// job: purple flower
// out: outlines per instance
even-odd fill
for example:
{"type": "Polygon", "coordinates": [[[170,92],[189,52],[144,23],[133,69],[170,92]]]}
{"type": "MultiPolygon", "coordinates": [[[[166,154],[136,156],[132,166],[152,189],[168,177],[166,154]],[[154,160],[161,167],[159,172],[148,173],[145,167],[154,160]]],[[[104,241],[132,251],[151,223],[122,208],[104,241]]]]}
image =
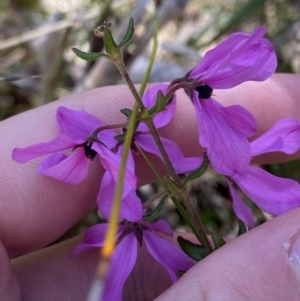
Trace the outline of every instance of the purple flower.
{"type": "Polygon", "coordinates": [[[248,34],[239,32],[231,35],[215,48],[207,52],[200,64],[186,76],[194,81],[195,90],[190,93],[195,107],[198,121],[199,137],[200,144],[207,149],[207,153],[211,163],[215,170],[222,174],[231,175],[242,170],[250,162],[251,156],[249,143],[247,139],[255,133],[256,127],[256,121],[253,115],[244,108],[236,105],[234,106],[224,107],[211,98],[213,89],[227,89],[233,87],[246,81],[263,81],[272,75],[276,68],[277,62],[275,53],[272,45],[267,39],[263,38],[265,30],[259,27],[252,34],[248,34]]]}
{"type": "MultiPolygon", "coordinates": [[[[135,191],[135,187],[125,182],[123,186],[122,201],[119,214],[119,220],[121,221],[125,219],[132,222],[139,221],[141,218],[143,210],[141,202],[135,191]]],[[[101,214],[107,221],[110,217],[112,208],[112,203],[114,196],[116,188],[117,179],[108,171],[106,171],[103,176],[99,192],[97,196],[97,202],[98,208],[101,214]]],[[[126,168],[129,175],[135,174],[135,166],[133,157],[131,152],[129,152],[127,160],[127,164],[126,168]]],[[[123,145],[120,145],[116,155],[115,159],[120,165],[121,161],[121,155],[123,151],[123,145]]]]}
{"type": "MultiPolygon", "coordinates": [[[[101,164],[107,170],[116,178],[119,170],[119,163],[116,154],[112,153],[109,149],[115,146],[116,140],[114,139],[115,133],[110,130],[104,130],[99,132],[97,137],[100,142],[96,141],[89,145],[88,139],[94,130],[100,126],[104,125],[102,121],[91,115],[85,112],[69,109],[65,107],[58,107],[56,115],[56,122],[60,133],[57,138],[50,141],[23,148],[14,148],[12,157],[16,162],[24,163],[32,159],[46,155],[50,155],[41,162],[39,169],[40,173],[73,185],[80,183],[87,177],[88,173],[89,159],[93,160],[98,153],[101,164]],[[60,151],[72,150],[68,155],[60,151]]],[[[135,188],[137,179],[134,175],[128,173],[126,175],[126,183],[135,188]]]]}
{"type": "MultiPolygon", "coordinates": [[[[256,130],[256,121],[253,115],[241,106],[237,105],[226,107],[223,106],[213,99],[208,99],[204,101],[194,100],[195,107],[198,121],[199,140],[200,144],[207,149],[207,154],[211,164],[216,171],[222,174],[230,176],[244,169],[249,163],[251,158],[250,147],[247,137],[252,136],[256,130]]],[[[194,93],[194,99],[196,99],[195,92],[194,93]]]]}
{"type": "MultiPolygon", "coordinates": [[[[136,262],[138,249],[144,243],[150,253],[158,262],[164,266],[173,282],[179,278],[177,271],[185,271],[191,268],[194,264],[192,260],[175,245],[168,240],[164,238],[161,234],[172,237],[173,233],[168,224],[161,219],[156,222],[151,224],[147,222],[142,221],[120,225],[117,236],[118,244],[112,256],[108,273],[106,277],[103,297],[102,301],[121,301],[124,283],[132,271],[136,262]]],[[[104,244],[105,235],[107,228],[107,224],[99,224],[92,227],[87,230],[83,241],[75,250],[72,255],[72,257],[87,249],[94,247],[102,247],[104,244]]]]}
{"type": "MultiPolygon", "coordinates": [[[[247,166],[244,170],[231,176],[231,177],[245,194],[264,211],[271,214],[278,215],[300,206],[300,186],[297,182],[290,179],[280,178],[275,176],[260,168],[253,166],[247,166]]],[[[251,147],[251,153],[252,157],[265,153],[278,151],[290,154],[294,153],[300,149],[300,122],[293,119],[288,118],[279,120],[269,131],[250,143],[251,147]]],[[[229,186],[233,200],[233,204],[235,212],[239,218],[247,224],[251,229],[253,226],[253,218],[252,213],[235,191],[231,184],[229,186]]]]}
{"type": "MultiPolygon", "coordinates": [[[[185,157],[178,145],[174,142],[164,137],[160,137],[163,145],[177,173],[185,173],[192,170],[201,165],[202,161],[202,157],[185,157]]],[[[149,132],[148,126],[144,123],[141,123],[138,127],[136,132],[133,138],[134,142],[138,144],[144,151],[154,154],[163,160],[162,156],[153,137],[149,132]]],[[[157,129],[161,128],[169,123],[173,117],[175,112],[176,104],[176,95],[174,95],[171,103],[167,105],[166,109],[162,112],[155,115],[153,119],[154,124],[157,129]]],[[[168,85],[162,84],[158,84],[147,90],[142,99],[145,107],[150,108],[154,106],[156,102],[157,94],[159,90],[165,95],[166,95],[168,89],[168,85]]]]}
{"type": "Polygon", "coordinates": [[[189,76],[194,79],[198,80],[214,89],[227,89],[238,85],[246,81],[263,81],[270,77],[275,72],[277,65],[277,61],[273,46],[270,41],[264,38],[263,37],[266,31],[261,27],[257,27],[252,34],[249,34],[241,32],[234,33],[213,49],[207,52],[201,62],[201,64],[192,70],[189,76]]]}

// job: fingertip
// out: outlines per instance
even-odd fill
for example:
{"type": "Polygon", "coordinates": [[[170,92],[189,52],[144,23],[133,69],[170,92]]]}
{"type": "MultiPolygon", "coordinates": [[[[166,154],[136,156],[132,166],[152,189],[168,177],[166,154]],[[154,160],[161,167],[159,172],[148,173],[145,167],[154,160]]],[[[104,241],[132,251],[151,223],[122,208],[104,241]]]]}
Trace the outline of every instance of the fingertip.
{"type": "MultiPolygon", "coordinates": [[[[223,247],[207,257],[190,270],[173,286],[157,299],[157,301],[170,300],[216,300],[220,301],[230,300],[283,301],[281,300],[298,301],[300,294],[300,285],[298,280],[291,269],[286,250],[286,242],[293,240],[293,236],[300,230],[298,224],[300,212],[300,207],[286,214],[279,216],[264,224],[231,241],[223,247]]],[[[298,243],[296,248],[298,253],[298,243]]]]}

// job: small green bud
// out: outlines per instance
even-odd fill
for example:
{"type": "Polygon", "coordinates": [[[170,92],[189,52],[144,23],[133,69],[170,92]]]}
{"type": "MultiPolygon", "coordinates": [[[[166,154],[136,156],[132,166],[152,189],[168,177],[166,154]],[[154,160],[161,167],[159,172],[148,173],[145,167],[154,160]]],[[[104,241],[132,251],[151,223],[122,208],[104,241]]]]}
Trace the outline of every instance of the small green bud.
{"type": "Polygon", "coordinates": [[[103,24],[99,26],[94,30],[94,34],[98,37],[103,39],[105,48],[107,53],[112,61],[117,62],[122,60],[122,55],[120,47],[118,46],[114,40],[114,39],[110,30],[111,26],[111,23],[108,23],[104,22],[103,24]]]}

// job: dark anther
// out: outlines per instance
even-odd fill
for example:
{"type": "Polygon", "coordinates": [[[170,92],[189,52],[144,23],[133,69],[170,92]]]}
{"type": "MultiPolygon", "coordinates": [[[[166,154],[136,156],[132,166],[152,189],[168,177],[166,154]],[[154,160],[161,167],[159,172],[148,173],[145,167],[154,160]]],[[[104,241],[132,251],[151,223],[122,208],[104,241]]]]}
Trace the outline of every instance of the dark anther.
{"type": "Polygon", "coordinates": [[[135,236],[141,248],[142,245],[143,239],[143,231],[149,230],[150,231],[152,230],[147,226],[141,223],[137,222],[129,222],[128,226],[124,229],[118,240],[119,243],[126,235],[133,233],[135,236]]]}
{"type": "Polygon", "coordinates": [[[95,156],[96,158],[97,152],[91,148],[92,146],[92,144],[86,144],[88,143],[84,144],[84,149],[86,157],[92,160],[94,160],[95,156]]]}
{"type": "Polygon", "coordinates": [[[205,84],[198,86],[194,89],[198,92],[198,98],[201,99],[209,99],[211,97],[213,89],[209,86],[205,84]]]}

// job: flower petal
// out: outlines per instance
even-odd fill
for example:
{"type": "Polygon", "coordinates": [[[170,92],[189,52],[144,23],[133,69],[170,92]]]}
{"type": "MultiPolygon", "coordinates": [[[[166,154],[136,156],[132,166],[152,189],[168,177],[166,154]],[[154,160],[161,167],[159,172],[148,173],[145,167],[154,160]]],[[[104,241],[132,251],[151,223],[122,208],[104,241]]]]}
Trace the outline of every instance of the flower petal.
{"type": "Polygon", "coordinates": [[[227,107],[222,107],[217,101],[215,104],[219,105],[219,108],[223,115],[227,120],[231,127],[235,129],[247,137],[250,137],[255,134],[257,126],[257,122],[255,117],[247,110],[243,107],[239,105],[234,105],[227,107]]]}
{"type": "MultiPolygon", "coordinates": [[[[119,181],[118,180],[119,170],[121,162],[121,156],[110,151],[106,147],[99,143],[93,143],[92,148],[99,154],[99,158],[102,165],[112,176],[115,182],[119,181]]],[[[134,174],[134,161],[131,153],[130,153],[127,160],[126,172],[125,174],[123,188],[123,197],[125,197],[131,190],[136,189],[137,185],[137,178],[134,174]]]]}
{"type": "MultiPolygon", "coordinates": [[[[156,128],[160,128],[166,125],[170,122],[174,115],[176,107],[176,96],[174,93],[174,97],[171,103],[166,106],[165,110],[155,115],[153,119],[154,124],[156,128]]],[[[166,94],[168,89],[168,85],[164,84],[157,84],[147,90],[142,99],[143,104],[144,103],[145,107],[149,109],[153,107],[156,103],[156,99],[158,91],[161,90],[161,91],[165,96],[166,94]]],[[[140,123],[138,127],[138,131],[145,132],[149,132],[148,126],[144,123],[140,123]]]]}
{"type": "Polygon", "coordinates": [[[286,212],[299,206],[300,204],[300,185],[295,181],[288,179],[277,177],[260,168],[254,166],[250,166],[242,173],[231,176],[243,192],[259,207],[266,212],[271,214],[278,215],[286,212]]]}
{"type": "Polygon", "coordinates": [[[200,65],[193,70],[190,74],[190,77],[200,80],[214,89],[224,89],[231,88],[246,81],[262,81],[268,78],[275,72],[277,64],[276,56],[273,45],[266,39],[262,37],[265,33],[265,28],[257,27],[252,34],[250,34],[239,32],[231,35],[216,47],[206,53],[200,65]]]}
{"type": "Polygon", "coordinates": [[[259,137],[250,143],[251,151],[251,156],[256,156],[265,153],[280,151],[288,154],[292,154],[300,149],[300,122],[297,120],[289,118],[285,118],[280,120],[269,130],[264,134],[259,137]]]}
{"type": "Polygon", "coordinates": [[[223,108],[219,103],[212,99],[203,100],[203,101],[197,99],[197,95],[194,94],[194,101],[198,122],[199,140],[200,144],[207,149],[207,154],[211,164],[216,171],[224,175],[231,175],[244,170],[248,166],[251,157],[250,152],[250,145],[246,134],[252,133],[254,124],[250,114],[247,110],[237,109],[236,106],[223,108]],[[245,124],[240,128],[238,127],[244,115],[245,117],[245,124]]]}
{"type": "MultiPolygon", "coordinates": [[[[73,257],[86,250],[95,247],[101,248],[100,247],[104,246],[105,242],[105,238],[108,228],[109,224],[107,223],[100,223],[102,224],[97,224],[89,228],[85,231],[84,237],[82,242],[78,245],[70,256],[71,257],[73,257]]],[[[124,225],[120,225],[119,224],[118,229],[116,236],[116,240],[118,239],[125,226],[124,225]]]]}
{"type": "Polygon", "coordinates": [[[56,179],[64,182],[70,184],[74,185],[78,184],[84,180],[85,180],[88,174],[89,161],[86,156],[83,148],[78,148],[70,156],[60,153],[58,153],[51,155],[43,161],[41,163],[39,169],[39,173],[56,179]]]}
{"type": "Polygon", "coordinates": [[[71,255],[71,257],[73,257],[77,255],[83,251],[89,249],[93,247],[101,247],[104,245],[105,241],[105,237],[108,227],[108,223],[101,223],[103,224],[98,224],[91,227],[86,230],[84,236],[83,242],[78,245],[75,249],[71,255]]]}
{"type": "Polygon", "coordinates": [[[244,202],[238,193],[233,186],[232,187],[231,181],[227,180],[227,181],[232,199],[233,203],[233,209],[237,217],[247,225],[249,230],[253,229],[254,223],[254,216],[252,211],[244,202]]]}
{"type": "Polygon", "coordinates": [[[69,137],[75,141],[79,143],[85,141],[87,137],[91,134],[94,129],[105,124],[94,116],[88,113],[83,111],[70,109],[62,106],[57,109],[56,118],[58,127],[61,133],[69,137]]]}
{"type": "Polygon", "coordinates": [[[170,226],[167,222],[161,219],[155,222],[151,223],[147,223],[147,224],[153,231],[162,233],[168,236],[173,237],[173,231],[170,226]]]}
{"type": "MultiPolygon", "coordinates": [[[[162,137],[160,137],[162,142],[169,157],[174,167],[174,168],[177,173],[185,173],[195,169],[199,167],[203,161],[203,157],[185,157],[179,147],[176,143],[172,141],[162,137]]],[[[136,143],[145,151],[156,155],[163,161],[163,158],[158,148],[152,135],[148,134],[136,134],[135,139],[136,143]]]]}
{"type": "Polygon", "coordinates": [[[101,301],[122,301],[122,297],[123,287],[126,280],[132,271],[136,261],[137,257],[137,241],[134,235],[130,234],[125,236],[117,246],[111,258],[108,273],[105,280],[104,291],[101,301]]]}
{"type": "Polygon", "coordinates": [[[194,264],[192,260],[182,251],[177,246],[170,242],[156,235],[149,231],[143,231],[143,237],[145,244],[149,251],[152,256],[165,267],[172,281],[175,282],[179,277],[176,271],[186,271],[191,268],[194,264]]]}
{"type": "MultiPolygon", "coordinates": [[[[116,188],[116,183],[112,176],[109,172],[105,172],[102,180],[100,189],[97,198],[97,202],[99,210],[103,217],[108,220],[110,219],[112,207],[113,200],[116,188]]],[[[135,222],[141,220],[143,212],[141,201],[134,190],[130,191],[122,200],[120,211],[120,221],[125,219],[129,221],[135,222]]]]}
{"type": "Polygon", "coordinates": [[[63,135],[59,135],[58,137],[50,141],[42,143],[39,143],[28,147],[22,148],[15,148],[13,151],[12,156],[13,160],[14,160],[20,163],[24,163],[32,159],[43,156],[53,153],[68,149],[75,146],[76,144],[75,142],[68,137],[63,135]]]}

